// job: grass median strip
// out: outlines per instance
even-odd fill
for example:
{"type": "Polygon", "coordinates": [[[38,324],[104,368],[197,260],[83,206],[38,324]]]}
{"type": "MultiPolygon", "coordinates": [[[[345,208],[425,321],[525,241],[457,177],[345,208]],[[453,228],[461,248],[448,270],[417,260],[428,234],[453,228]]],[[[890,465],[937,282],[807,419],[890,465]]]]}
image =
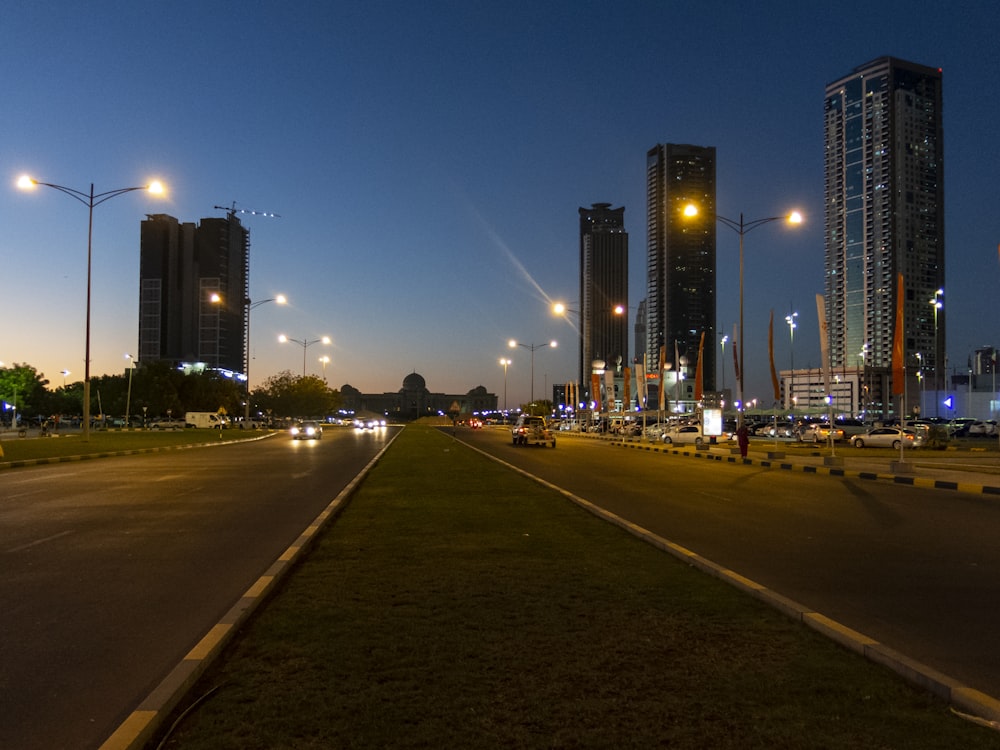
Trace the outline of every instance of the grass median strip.
{"type": "Polygon", "coordinates": [[[499,466],[431,428],[408,426],[298,569],[203,678],[191,695],[212,694],[184,718],[164,747],[179,748],[560,747],[785,748],[997,748],[997,733],[954,718],[947,706],[756,601],[581,510],[553,492],[499,466]]]}

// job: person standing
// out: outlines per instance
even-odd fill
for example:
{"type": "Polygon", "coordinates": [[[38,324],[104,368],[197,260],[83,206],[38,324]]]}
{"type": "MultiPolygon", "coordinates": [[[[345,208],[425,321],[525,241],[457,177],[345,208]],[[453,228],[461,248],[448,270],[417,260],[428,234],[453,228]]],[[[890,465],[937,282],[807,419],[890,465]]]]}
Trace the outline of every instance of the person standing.
{"type": "Polygon", "coordinates": [[[747,457],[749,439],[748,438],[748,432],[745,422],[739,426],[736,432],[736,437],[742,459],[747,457]]]}

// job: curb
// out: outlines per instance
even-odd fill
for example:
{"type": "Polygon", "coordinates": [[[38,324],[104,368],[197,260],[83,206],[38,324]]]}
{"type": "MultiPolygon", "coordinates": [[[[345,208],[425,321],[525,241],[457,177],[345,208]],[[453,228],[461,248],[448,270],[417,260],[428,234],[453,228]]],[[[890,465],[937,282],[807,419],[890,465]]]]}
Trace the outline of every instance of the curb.
{"type": "MultiPolygon", "coordinates": [[[[556,492],[594,515],[619,527],[687,564],[715,577],[769,605],[781,613],[806,625],[842,646],[873,662],[892,670],[909,682],[927,690],[955,707],[972,714],[971,719],[994,729],[1000,729],[1000,700],[968,686],[902,654],[875,640],[743,576],[594,504],[570,492],[463,441],[465,446],[533,481],[556,492]]],[[[702,455],[713,460],[722,460],[724,456],[699,454],[679,449],[663,451],[685,455],[702,455]]],[[[754,465],[755,459],[728,457],[729,462],[754,465]]],[[[896,475],[882,475],[867,473],[869,478],[894,479],[896,475]]],[[[831,469],[830,474],[837,476],[846,475],[843,469],[831,469]]],[[[764,460],[756,462],[769,469],[772,462],[764,460]]]]}
{"type": "Polygon", "coordinates": [[[728,456],[703,450],[680,448],[667,448],[655,445],[648,445],[610,441],[612,447],[626,448],[719,461],[784,470],[877,481],[888,481],[898,484],[933,489],[941,489],[974,494],[996,495],[1000,496],[1000,486],[942,480],[891,473],[883,473],[866,470],[847,470],[841,467],[816,466],[811,464],[801,464],[773,459],[746,458],[735,456],[728,456]]]}
{"type": "Polygon", "coordinates": [[[395,440],[395,435],[389,441],[276,560],[168,674],[140,703],[101,746],[99,750],[142,750],[199,678],[220,655],[246,621],[267,599],[295,566],[314,541],[318,533],[342,511],[360,484],[378,462],[395,440]]]}

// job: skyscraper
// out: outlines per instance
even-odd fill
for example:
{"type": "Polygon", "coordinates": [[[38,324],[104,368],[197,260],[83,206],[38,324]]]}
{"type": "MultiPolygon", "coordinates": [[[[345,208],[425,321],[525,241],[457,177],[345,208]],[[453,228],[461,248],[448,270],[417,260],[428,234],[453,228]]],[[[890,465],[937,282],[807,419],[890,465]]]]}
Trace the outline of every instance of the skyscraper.
{"type": "Polygon", "coordinates": [[[612,209],[610,203],[595,203],[589,208],[579,208],[580,224],[580,345],[579,380],[582,391],[590,393],[592,362],[597,359],[604,360],[608,369],[628,365],[628,235],[624,228],[624,207],[612,209]]]}
{"type": "Polygon", "coordinates": [[[248,284],[249,233],[235,216],[202,219],[200,225],[179,222],[172,215],[150,215],[141,224],[140,271],[139,361],[165,360],[175,364],[203,363],[207,367],[243,373],[245,360],[245,319],[248,284]]]}
{"type": "Polygon", "coordinates": [[[904,351],[908,372],[913,376],[921,362],[925,381],[937,390],[945,387],[945,356],[944,309],[933,304],[941,300],[945,283],[942,82],[941,70],[883,56],[861,66],[825,87],[825,302],[832,368],[862,366],[883,382],[881,400],[886,396],[885,378],[891,369],[897,298],[897,274],[903,275],[904,351]]]}
{"type": "Polygon", "coordinates": [[[675,351],[688,362],[688,370],[692,375],[696,366],[702,332],[706,342],[702,357],[704,391],[715,391],[716,291],[716,159],[715,148],[690,145],[660,144],[649,150],[647,156],[647,351],[650,367],[657,367],[661,345],[665,348],[668,362],[673,362],[675,351]],[[701,218],[694,222],[683,219],[682,210],[689,203],[697,204],[701,218]]]}

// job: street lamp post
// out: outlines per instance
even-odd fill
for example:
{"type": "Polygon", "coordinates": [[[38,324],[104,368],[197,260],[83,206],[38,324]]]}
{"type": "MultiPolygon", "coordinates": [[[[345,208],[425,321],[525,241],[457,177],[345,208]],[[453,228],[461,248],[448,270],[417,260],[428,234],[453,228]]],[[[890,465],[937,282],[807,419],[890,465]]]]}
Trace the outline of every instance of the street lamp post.
{"type": "Polygon", "coordinates": [[[303,349],[303,365],[302,376],[305,377],[306,371],[306,352],[309,346],[317,343],[321,343],[328,346],[331,342],[330,336],[324,336],[318,339],[311,340],[290,338],[283,334],[279,335],[279,341],[283,343],[289,342],[299,344],[303,349]]]}
{"type": "Polygon", "coordinates": [[[512,360],[505,358],[500,358],[499,363],[504,369],[504,410],[505,418],[506,420],[508,406],[507,403],[507,370],[509,365],[512,364],[512,360]]]}
{"type": "Polygon", "coordinates": [[[519,346],[529,349],[531,353],[531,395],[529,407],[533,413],[534,403],[533,387],[534,385],[534,352],[541,348],[547,347],[556,348],[557,342],[553,340],[545,344],[529,344],[521,343],[511,338],[508,343],[509,348],[515,348],[519,346]]]}
{"type": "Polygon", "coordinates": [[[254,309],[264,304],[271,302],[282,305],[287,303],[287,298],[282,294],[276,295],[276,297],[253,302],[248,298],[244,299],[245,315],[245,355],[244,359],[245,393],[244,416],[244,428],[249,428],[250,412],[250,387],[249,370],[251,355],[250,320],[250,312],[254,309]]]}
{"type": "Polygon", "coordinates": [[[52,188],[71,197],[87,206],[89,211],[87,249],[87,281],[85,327],[85,368],[83,388],[83,413],[82,436],[84,441],[89,441],[90,429],[90,350],[91,316],[92,263],[92,243],[93,211],[95,207],[113,198],[126,193],[143,190],[153,194],[159,195],[165,192],[162,182],[154,181],[144,186],[122,188],[95,194],[93,182],[91,183],[89,193],[50,183],[38,181],[27,175],[22,175],[17,182],[19,188],[29,190],[39,185],[52,188]]]}
{"type": "Polygon", "coordinates": [[[799,314],[796,312],[792,312],[784,318],[789,327],[790,337],[790,366],[788,392],[788,397],[787,402],[791,404],[791,396],[793,388],[794,376],[794,331],[797,327],[796,319],[799,314]]]}
{"type": "Polygon", "coordinates": [[[135,365],[134,357],[130,354],[125,353],[124,357],[129,361],[129,371],[126,406],[125,421],[125,429],[131,429],[130,418],[130,406],[133,372],[135,365]]]}
{"type": "MultiPolygon", "coordinates": [[[[745,221],[741,212],[737,221],[715,214],[715,219],[738,234],[739,238],[739,326],[738,341],[734,343],[739,347],[739,374],[737,372],[738,398],[742,405],[744,398],[745,367],[744,362],[746,346],[744,336],[744,236],[755,228],[775,221],[784,220],[791,224],[801,224],[803,220],[801,213],[794,211],[786,216],[777,216],[745,221]]],[[[687,204],[683,210],[684,216],[689,217],[697,216],[698,208],[693,204],[687,204]]],[[[738,422],[742,426],[743,418],[742,409],[738,413],[738,422]]]]}
{"type": "Polygon", "coordinates": [[[729,335],[723,335],[720,340],[721,350],[721,391],[725,392],[725,346],[729,339],[729,335]]]}
{"type": "Polygon", "coordinates": [[[943,305],[942,297],[944,292],[940,288],[935,291],[934,296],[928,303],[934,308],[934,349],[933,362],[934,384],[935,414],[936,418],[940,416],[940,405],[939,356],[938,321],[938,314],[943,305]]]}

